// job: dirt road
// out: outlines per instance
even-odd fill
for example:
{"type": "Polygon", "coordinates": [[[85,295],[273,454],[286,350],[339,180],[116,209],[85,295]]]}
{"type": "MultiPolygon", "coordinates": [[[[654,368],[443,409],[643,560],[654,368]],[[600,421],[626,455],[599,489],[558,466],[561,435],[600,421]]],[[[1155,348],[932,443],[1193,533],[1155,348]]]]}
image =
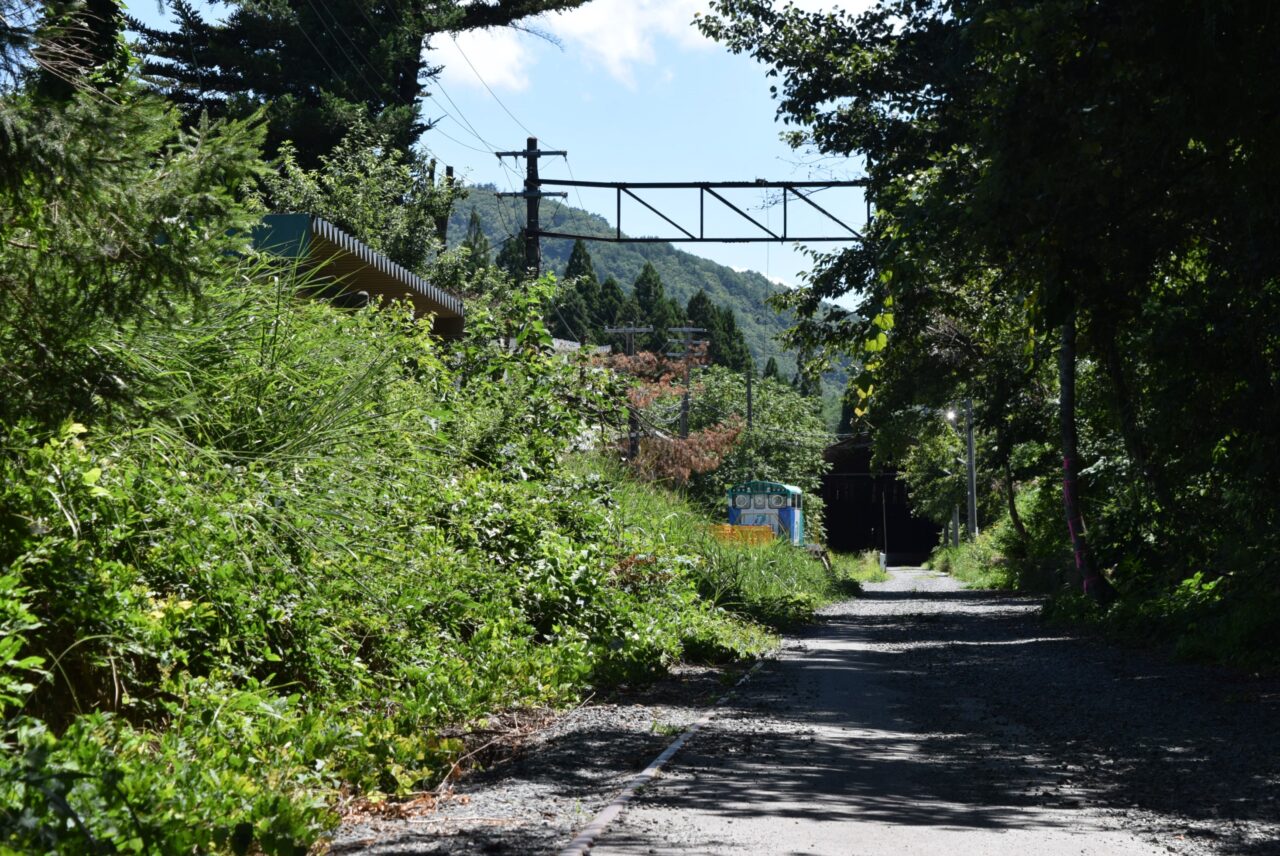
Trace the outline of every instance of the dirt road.
{"type": "MultiPolygon", "coordinates": [[[[1280,854],[1280,696],[1276,683],[1186,665],[1049,631],[1037,619],[1034,599],[962,590],[952,579],[917,569],[896,569],[887,583],[868,586],[865,596],[836,606],[753,675],[594,844],[592,854],[956,854],[1280,854]]],[[[586,708],[569,717],[518,761],[466,785],[469,799],[420,824],[367,826],[345,832],[334,850],[386,853],[556,852],[720,690],[709,674],[698,674],[635,703],[586,708]]]]}

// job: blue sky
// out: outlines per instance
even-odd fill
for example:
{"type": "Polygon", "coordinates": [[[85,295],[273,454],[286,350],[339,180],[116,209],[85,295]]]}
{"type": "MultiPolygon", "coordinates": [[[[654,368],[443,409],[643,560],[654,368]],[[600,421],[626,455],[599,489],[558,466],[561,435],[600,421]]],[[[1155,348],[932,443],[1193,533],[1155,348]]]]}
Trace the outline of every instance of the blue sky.
{"type": "MultiPolygon", "coordinates": [[[[542,159],[543,177],[588,180],[666,181],[851,178],[857,174],[857,163],[816,159],[783,144],[764,68],[703,38],[690,24],[697,12],[706,10],[706,0],[595,0],[569,13],[541,17],[529,23],[555,41],[508,28],[436,38],[429,56],[445,69],[423,111],[439,125],[423,137],[424,146],[469,181],[518,190],[524,162],[499,163],[491,151],[521,149],[528,134],[539,137],[541,147],[568,150],[569,160],[542,159]]],[[[686,244],[681,247],[738,269],[755,269],[783,283],[796,283],[808,266],[808,258],[792,245],[686,244]]],[[[861,223],[863,206],[857,190],[840,190],[818,197],[822,205],[855,227],[861,223]]],[[[740,194],[732,200],[771,226],[779,225],[782,213],[757,194],[740,194]]],[[[696,197],[654,196],[653,200],[684,224],[696,223],[696,197]]],[[[568,201],[614,220],[614,198],[610,192],[572,194],[568,201]]],[[[638,205],[624,208],[623,227],[633,234],[657,234],[658,223],[638,205]]],[[[154,22],[162,18],[155,0],[129,0],[130,11],[154,22]]],[[[801,0],[805,8],[861,8],[868,0],[801,0]]],[[[793,228],[804,217],[794,203],[790,216],[793,228]]],[[[736,215],[727,214],[716,223],[729,230],[736,215]]]]}

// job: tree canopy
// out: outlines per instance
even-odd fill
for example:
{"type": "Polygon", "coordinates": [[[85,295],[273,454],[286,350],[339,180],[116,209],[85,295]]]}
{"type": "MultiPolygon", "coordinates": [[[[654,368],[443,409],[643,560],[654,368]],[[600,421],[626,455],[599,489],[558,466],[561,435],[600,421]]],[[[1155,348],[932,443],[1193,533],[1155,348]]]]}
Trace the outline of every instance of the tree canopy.
{"type": "Polygon", "coordinates": [[[141,34],[145,74],[190,115],[241,116],[269,104],[268,153],[276,151],[285,141],[292,141],[302,166],[311,167],[342,138],[345,129],[360,118],[368,120],[404,154],[430,125],[423,120],[419,103],[440,70],[425,60],[433,36],[507,25],[530,16],[574,8],[586,0],[498,0],[492,3],[465,3],[458,0],[424,3],[407,0],[350,0],[341,4],[314,0],[282,0],[266,3],[249,0],[227,0],[229,12],[222,21],[212,21],[190,0],[172,0],[173,29],[160,29],[131,19],[130,27],[141,34]]]}
{"type": "Polygon", "coordinates": [[[922,409],[972,394],[996,466],[1029,459],[1018,450],[1040,447],[1023,478],[1047,478],[1065,462],[1064,495],[1077,566],[1098,592],[1110,588],[1092,569],[1091,552],[1120,587],[1166,584],[1200,567],[1214,574],[1273,566],[1280,474],[1280,339],[1272,322],[1280,308],[1280,250],[1271,238],[1278,215],[1280,114],[1256,93],[1277,75],[1280,9],[1266,3],[1053,0],[1013,5],[997,0],[885,0],[864,13],[810,13],[749,0],[719,0],[700,25],[705,33],[764,62],[777,79],[778,110],[794,143],[863,162],[875,215],[860,247],[820,257],[810,282],[786,301],[805,317],[792,341],[843,348],[862,360],[867,370],[855,385],[860,417],[875,424],[923,419],[922,409]],[[832,309],[821,302],[852,293],[861,305],[856,312],[832,309]]]}

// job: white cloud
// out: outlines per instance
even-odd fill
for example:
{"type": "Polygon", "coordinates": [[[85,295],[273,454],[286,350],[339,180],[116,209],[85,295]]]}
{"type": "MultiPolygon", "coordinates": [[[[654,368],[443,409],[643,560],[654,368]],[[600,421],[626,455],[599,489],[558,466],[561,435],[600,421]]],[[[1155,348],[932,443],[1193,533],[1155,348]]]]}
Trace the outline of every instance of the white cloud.
{"type": "MultiPolygon", "coordinates": [[[[663,42],[669,42],[680,50],[706,50],[716,46],[691,25],[696,13],[709,11],[709,0],[594,0],[564,14],[551,14],[535,20],[534,24],[562,41],[567,54],[580,56],[588,65],[604,69],[611,77],[634,89],[637,69],[657,63],[663,42]]],[[[508,28],[460,33],[455,43],[447,38],[438,39],[430,58],[446,67],[445,84],[483,88],[465,61],[469,59],[480,76],[491,88],[521,92],[529,86],[528,70],[535,60],[531,46],[535,37],[508,28]]],[[[839,8],[856,13],[874,4],[875,0],[795,0],[797,6],[809,11],[839,8]]]]}
{"type": "Polygon", "coordinates": [[[523,91],[529,87],[528,69],[533,65],[533,57],[525,35],[512,29],[496,28],[487,30],[474,30],[459,34],[456,38],[438,37],[433,44],[429,59],[433,63],[445,66],[444,79],[447,86],[457,85],[480,89],[487,83],[491,88],[515,92],[523,91]]]}
{"type": "Polygon", "coordinates": [[[683,49],[695,49],[711,45],[691,24],[695,13],[706,8],[705,0],[594,0],[563,15],[549,16],[545,23],[549,31],[564,41],[569,50],[581,53],[590,64],[602,67],[615,79],[630,87],[635,87],[636,66],[653,64],[657,58],[656,42],[660,39],[670,40],[683,49]]]}

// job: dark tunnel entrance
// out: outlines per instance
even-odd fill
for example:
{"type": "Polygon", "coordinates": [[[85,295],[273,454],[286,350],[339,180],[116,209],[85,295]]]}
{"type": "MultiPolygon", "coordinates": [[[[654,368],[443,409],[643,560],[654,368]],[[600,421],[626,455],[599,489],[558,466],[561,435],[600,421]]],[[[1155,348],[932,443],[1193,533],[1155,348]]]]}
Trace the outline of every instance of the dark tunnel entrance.
{"type": "Polygon", "coordinates": [[[939,543],[941,529],[930,521],[913,515],[909,506],[906,486],[893,471],[875,472],[872,467],[870,441],[868,437],[851,437],[828,448],[823,455],[833,468],[823,478],[823,498],[826,505],[826,524],[829,549],[839,552],[861,552],[872,549],[887,554],[887,564],[920,564],[939,543]]]}

